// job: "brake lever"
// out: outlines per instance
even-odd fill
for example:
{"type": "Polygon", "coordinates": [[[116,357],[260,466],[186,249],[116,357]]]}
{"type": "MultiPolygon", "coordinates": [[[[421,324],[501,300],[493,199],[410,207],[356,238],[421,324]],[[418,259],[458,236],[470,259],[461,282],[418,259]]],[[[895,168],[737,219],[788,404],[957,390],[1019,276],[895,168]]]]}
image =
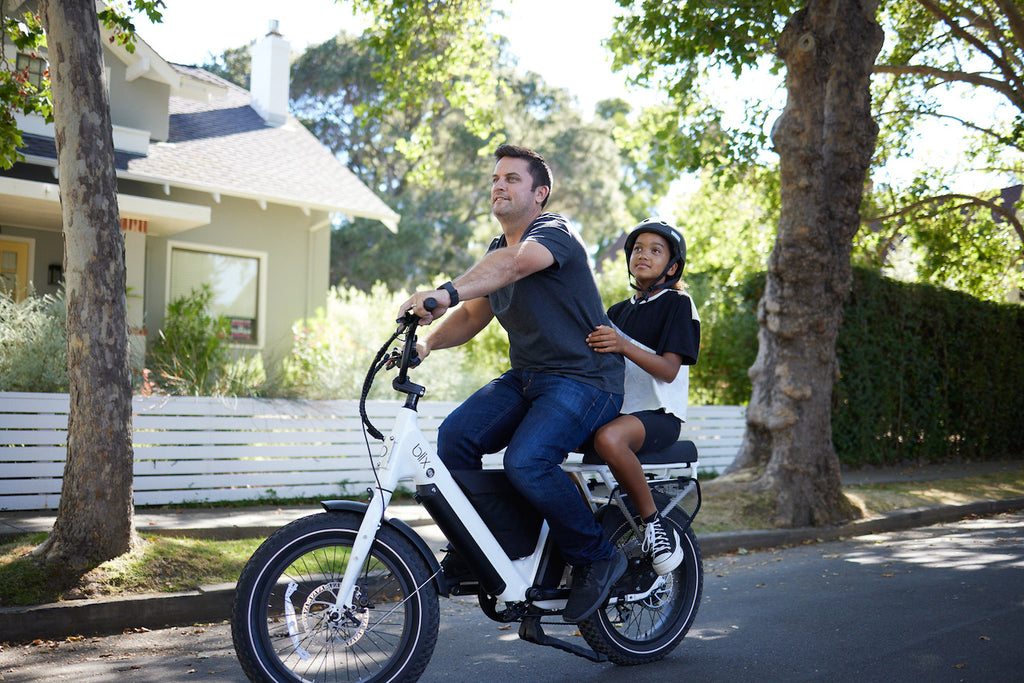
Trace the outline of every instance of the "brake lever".
{"type": "MultiPolygon", "coordinates": [[[[393,369],[400,364],[402,353],[397,349],[392,349],[385,364],[385,368],[389,370],[393,369]]],[[[409,367],[411,369],[419,366],[422,362],[414,348],[409,367]]]]}

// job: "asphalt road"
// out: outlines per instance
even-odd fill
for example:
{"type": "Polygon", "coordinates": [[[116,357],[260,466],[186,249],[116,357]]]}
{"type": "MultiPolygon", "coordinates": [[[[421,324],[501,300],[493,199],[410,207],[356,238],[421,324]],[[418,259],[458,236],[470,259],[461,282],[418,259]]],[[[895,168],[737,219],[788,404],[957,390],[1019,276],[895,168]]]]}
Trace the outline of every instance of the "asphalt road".
{"type": "MultiPolygon", "coordinates": [[[[442,600],[441,631],[433,658],[421,680],[427,682],[528,681],[532,682],[649,680],[740,681],[983,681],[987,683],[1021,681],[1024,670],[1024,512],[771,551],[735,554],[706,560],[704,597],[693,627],[678,649],[662,662],[629,669],[586,661],[563,652],[519,641],[515,626],[504,627],[483,617],[471,599],[442,600]]],[[[4,647],[0,653],[0,680],[6,682],[59,681],[176,683],[197,680],[240,682],[245,680],[234,658],[228,624],[221,623],[105,637],[4,647]]]]}

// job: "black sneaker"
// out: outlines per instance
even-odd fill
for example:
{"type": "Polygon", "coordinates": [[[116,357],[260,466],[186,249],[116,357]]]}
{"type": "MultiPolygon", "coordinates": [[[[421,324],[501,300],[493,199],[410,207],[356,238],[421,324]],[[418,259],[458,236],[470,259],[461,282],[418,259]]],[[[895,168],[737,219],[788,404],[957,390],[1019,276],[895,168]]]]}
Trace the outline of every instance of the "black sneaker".
{"type": "Polygon", "coordinates": [[[683,551],[680,545],[678,536],[675,530],[671,529],[671,535],[667,532],[660,515],[656,519],[646,525],[645,536],[641,547],[643,551],[651,553],[653,567],[657,575],[666,575],[678,567],[683,558],[683,551]]]}
{"type": "Polygon", "coordinates": [[[595,562],[589,565],[582,565],[574,568],[572,590],[563,613],[563,620],[567,623],[575,623],[585,620],[604,604],[613,585],[624,574],[628,563],[624,555],[616,550],[614,556],[608,559],[595,562]]]}

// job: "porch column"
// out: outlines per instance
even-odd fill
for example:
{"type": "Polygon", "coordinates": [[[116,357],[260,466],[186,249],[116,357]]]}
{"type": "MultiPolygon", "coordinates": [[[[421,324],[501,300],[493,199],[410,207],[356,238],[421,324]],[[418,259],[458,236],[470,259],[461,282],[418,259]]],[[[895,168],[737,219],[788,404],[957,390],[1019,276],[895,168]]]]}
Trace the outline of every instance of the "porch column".
{"type": "Polygon", "coordinates": [[[146,330],[144,326],[145,280],[145,247],[148,222],[141,219],[121,218],[121,225],[125,246],[125,255],[127,298],[127,319],[129,330],[129,351],[131,368],[134,373],[141,373],[145,363],[146,343],[146,330]]]}

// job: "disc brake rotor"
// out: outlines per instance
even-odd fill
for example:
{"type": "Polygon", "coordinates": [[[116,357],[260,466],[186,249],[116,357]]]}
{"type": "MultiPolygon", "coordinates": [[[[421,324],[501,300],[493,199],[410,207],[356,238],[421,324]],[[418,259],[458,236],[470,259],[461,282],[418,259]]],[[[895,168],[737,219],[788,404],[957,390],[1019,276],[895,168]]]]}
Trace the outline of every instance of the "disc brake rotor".
{"type": "MultiPolygon", "coordinates": [[[[301,610],[302,619],[307,633],[316,634],[326,643],[350,646],[362,638],[369,622],[369,610],[364,608],[356,612],[347,609],[340,612],[336,606],[337,595],[341,586],[340,582],[330,582],[321,585],[311,591],[301,610]]],[[[354,603],[359,604],[360,590],[357,585],[354,590],[354,603]]]]}

